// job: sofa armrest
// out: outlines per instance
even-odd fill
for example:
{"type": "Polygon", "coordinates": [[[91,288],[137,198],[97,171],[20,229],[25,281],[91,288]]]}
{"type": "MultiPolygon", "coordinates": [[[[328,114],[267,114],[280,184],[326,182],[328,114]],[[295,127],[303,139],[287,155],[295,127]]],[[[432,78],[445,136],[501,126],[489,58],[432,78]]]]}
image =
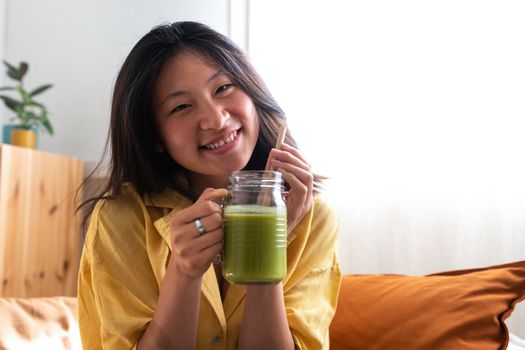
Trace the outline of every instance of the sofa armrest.
{"type": "Polygon", "coordinates": [[[81,349],[81,344],[77,318],[77,300],[73,297],[50,297],[46,298],[0,298],[0,349],[81,349]]]}

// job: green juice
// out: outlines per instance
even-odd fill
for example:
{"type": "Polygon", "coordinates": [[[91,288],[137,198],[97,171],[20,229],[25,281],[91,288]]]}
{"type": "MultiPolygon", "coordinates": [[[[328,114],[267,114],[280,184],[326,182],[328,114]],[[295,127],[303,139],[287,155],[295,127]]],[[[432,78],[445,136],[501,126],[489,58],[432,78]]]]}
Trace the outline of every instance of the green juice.
{"type": "Polygon", "coordinates": [[[230,283],[243,284],[269,284],[281,282],[286,275],[287,224],[286,219],[286,207],[269,207],[258,205],[231,205],[224,208],[225,244],[223,254],[223,275],[230,283]]]}

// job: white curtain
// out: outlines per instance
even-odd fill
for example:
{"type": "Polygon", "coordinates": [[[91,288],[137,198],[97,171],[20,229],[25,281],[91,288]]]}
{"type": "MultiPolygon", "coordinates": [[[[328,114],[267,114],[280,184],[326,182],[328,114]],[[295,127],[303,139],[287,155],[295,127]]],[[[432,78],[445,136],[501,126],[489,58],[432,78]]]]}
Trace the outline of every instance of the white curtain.
{"type": "MultiPolygon", "coordinates": [[[[525,1],[448,0],[442,1],[309,1],[251,0],[248,7],[249,19],[248,48],[252,61],[287,114],[290,126],[304,152],[316,170],[332,177],[325,195],[339,212],[341,219],[340,257],[344,273],[384,273],[423,274],[447,270],[491,265],[525,259],[525,1]]],[[[520,306],[513,317],[525,326],[525,308],[520,306]]]]}

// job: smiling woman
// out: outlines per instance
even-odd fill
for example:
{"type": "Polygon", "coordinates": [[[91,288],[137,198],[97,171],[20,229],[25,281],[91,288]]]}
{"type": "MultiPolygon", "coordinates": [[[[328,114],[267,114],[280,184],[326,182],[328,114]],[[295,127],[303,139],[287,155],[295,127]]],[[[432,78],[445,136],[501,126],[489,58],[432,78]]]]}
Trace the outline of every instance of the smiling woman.
{"type": "MultiPolygon", "coordinates": [[[[289,132],[278,149],[272,149],[279,139],[278,132],[285,123],[285,115],[241,50],[225,36],[198,22],[176,22],[155,27],[138,41],[125,60],[116,80],[112,107],[110,133],[111,148],[110,175],[105,189],[89,201],[91,217],[81,261],[79,280],[79,323],[84,349],[117,348],[159,349],[209,349],[211,344],[222,344],[223,349],[329,349],[328,328],[334,312],[341,275],[336,252],[338,229],[337,216],[318,194],[314,184],[317,179],[289,132]],[[226,215],[219,203],[230,193],[226,188],[230,174],[249,170],[277,173],[275,202],[281,203],[274,238],[281,243],[271,245],[267,239],[231,240],[231,231],[225,230],[226,215]],[[227,259],[224,272],[217,258],[226,243],[225,253],[237,252],[239,241],[251,242],[280,267],[279,274],[263,280],[227,279],[227,259]]],[[[257,230],[245,230],[247,221],[243,221],[241,235],[259,235],[257,230]]],[[[259,211],[247,217],[251,223],[265,213],[259,211]]],[[[249,264],[244,269],[262,265],[260,260],[249,264]]],[[[258,180],[265,190],[268,179],[264,177],[258,180]]]]}

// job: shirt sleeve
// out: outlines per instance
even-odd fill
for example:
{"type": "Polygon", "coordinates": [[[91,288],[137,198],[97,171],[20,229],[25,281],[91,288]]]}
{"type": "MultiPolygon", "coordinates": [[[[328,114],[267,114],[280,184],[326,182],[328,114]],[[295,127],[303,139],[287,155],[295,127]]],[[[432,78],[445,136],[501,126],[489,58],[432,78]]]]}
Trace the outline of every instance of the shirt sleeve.
{"type": "Polygon", "coordinates": [[[296,239],[291,244],[297,245],[288,249],[301,252],[285,284],[284,296],[289,326],[297,349],[329,349],[329,327],[335,311],[341,278],[341,273],[338,261],[337,248],[337,241],[339,230],[339,220],[334,211],[320,200],[316,200],[310,216],[300,224],[296,239]]]}
{"type": "Polygon", "coordinates": [[[153,316],[156,303],[155,288],[144,288],[144,284],[158,285],[153,275],[140,232],[144,233],[144,225],[138,212],[117,213],[111,208],[96,209],[93,213],[84,246],[80,266],[78,285],[79,323],[82,341],[84,350],[97,349],[135,349],[140,336],[153,316]]]}

